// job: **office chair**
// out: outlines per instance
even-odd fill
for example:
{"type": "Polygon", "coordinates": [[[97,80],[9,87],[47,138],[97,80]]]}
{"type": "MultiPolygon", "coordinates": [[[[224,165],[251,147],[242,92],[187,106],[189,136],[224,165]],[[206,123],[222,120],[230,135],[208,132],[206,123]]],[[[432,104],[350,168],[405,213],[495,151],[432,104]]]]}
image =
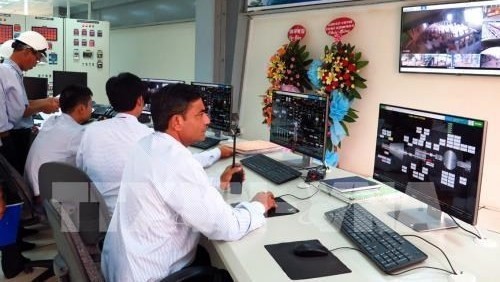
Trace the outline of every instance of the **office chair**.
{"type": "Polygon", "coordinates": [[[34,201],[34,195],[32,190],[19,173],[7,160],[4,156],[0,154],[0,174],[5,175],[6,182],[15,190],[20,198],[20,200],[24,202],[23,206],[23,210],[28,212],[32,218],[26,219],[32,224],[38,223],[40,220],[36,212],[34,201]]]}
{"type": "Polygon", "coordinates": [[[88,245],[98,246],[103,239],[110,221],[110,217],[106,205],[102,196],[86,173],[78,168],[68,164],[59,162],[49,162],[41,165],[39,172],[39,178],[40,196],[45,200],[55,199],[63,204],[69,211],[73,221],[78,225],[80,234],[84,243],[88,245]]]}
{"type": "Polygon", "coordinates": [[[64,208],[57,200],[50,200],[44,199],[43,203],[47,216],[50,225],[56,242],[58,253],[54,259],[54,269],[55,275],[59,281],[95,281],[97,282],[104,281],[102,274],[88,251],[73,222],[64,208]]]}
{"type": "MultiPolygon", "coordinates": [[[[72,221],[67,211],[61,203],[54,199],[50,201],[44,199],[43,204],[46,211],[49,223],[53,231],[58,251],[57,255],[54,259],[54,267],[55,275],[59,281],[104,281],[100,268],[93,259],[91,255],[79,234],[78,230],[72,221]]],[[[200,281],[212,281],[217,274],[218,269],[210,266],[195,266],[188,267],[176,272],[161,280],[161,282],[200,281]]]]}
{"type": "MultiPolygon", "coordinates": [[[[21,201],[23,201],[23,208],[26,207],[31,214],[32,218],[31,219],[35,222],[39,221],[38,217],[35,214],[35,212],[32,193],[27,184],[17,170],[0,154],[0,176],[4,181],[6,187],[12,191],[12,194],[17,194],[21,201]]],[[[53,262],[52,260],[38,260],[34,261],[26,262],[25,266],[29,268],[38,267],[47,268],[47,270],[43,272],[37,277],[32,281],[43,281],[55,275],[54,274],[52,266],[53,262]]]]}

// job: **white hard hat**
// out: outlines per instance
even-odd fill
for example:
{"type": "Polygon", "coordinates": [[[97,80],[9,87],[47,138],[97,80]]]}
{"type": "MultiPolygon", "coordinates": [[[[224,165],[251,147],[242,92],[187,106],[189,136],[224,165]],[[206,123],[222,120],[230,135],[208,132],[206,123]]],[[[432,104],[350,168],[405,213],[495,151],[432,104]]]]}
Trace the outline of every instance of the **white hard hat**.
{"type": "Polygon", "coordinates": [[[45,62],[47,61],[46,56],[46,50],[47,50],[49,46],[47,41],[40,33],[33,31],[25,31],[20,34],[16,39],[15,37],[15,41],[18,42],[22,43],[30,47],[41,54],[42,56],[40,59],[41,62],[45,62]]]}
{"type": "Polygon", "coordinates": [[[20,34],[15,40],[23,43],[29,46],[35,50],[40,52],[44,52],[49,48],[48,43],[46,39],[39,33],[34,31],[25,31],[20,34]]]}
{"type": "Polygon", "coordinates": [[[6,41],[1,45],[0,46],[0,57],[4,58],[10,58],[13,52],[12,44],[14,40],[12,39],[6,41]]]}

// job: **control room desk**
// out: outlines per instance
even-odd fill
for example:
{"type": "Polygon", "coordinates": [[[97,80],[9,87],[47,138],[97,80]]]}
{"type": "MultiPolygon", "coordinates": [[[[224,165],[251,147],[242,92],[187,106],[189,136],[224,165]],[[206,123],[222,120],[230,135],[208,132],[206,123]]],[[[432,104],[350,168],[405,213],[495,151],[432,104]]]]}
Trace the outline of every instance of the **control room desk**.
{"type": "MultiPolygon", "coordinates": [[[[320,191],[308,200],[298,200],[287,195],[283,198],[301,211],[292,215],[269,218],[266,225],[252,232],[240,240],[232,242],[213,242],[208,246],[212,256],[217,256],[236,281],[291,281],[264,247],[264,245],[303,240],[317,239],[329,249],[345,246],[355,247],[338,229],[325,220],[324,212],[343,206],[345,203],[320,191]]],[[[416,234],[441,247],[448,256],[457,271],[463,271],[473,274],[477,281],[500,281],[500,235],[483,230],[489,239],[496,241],[497,248],[484,247],[474,242],[472,235],[458,228],[421,233],[416,232],[385,214],[400,205],[418,205],[416,201],[400,193],[386,197],[371,199],[362,203],[363,206],[389,226],[401,234],[416,234]]],[[[402,275],[392,276],[383,273],[367,258],[356,250],[342,249],[333,253],[352,271],[351,273],[306,280],[316,281],[448,281],[448,274],[442,271],[427,269],[418,269],[402,275]]],[[[228,203],[250,200],[256,192],[264,190],[272,191],[276,197],[288,193],[301,197],[305,197],[317,191],[314,187],[302,189],[296,186],[303,181],[299,179],[280,185],[275,185],[246,168],[246,180],[243,185],[243,192],[240,196],[228,193],[222,194],[228,203]]],[[[414,266],[431,266],[450,270],[448,263],[442,254],[432,246],[417,238],[406,237],[429,256],[427,260],[414,266]]],[[[206,170],[210,176],[219,176],[225,167],[231,164],[231,158],[218,162],[206,170]]],[[[352,175],[351,173],[337,169],[333,169],[327,174],[327,178],[352,175]]],[[[286,153],[273,153],[272,157],[283,158],[286,153]]],[[[470,228],[468,224],[462,223],[463,227],[470,228]]]]}

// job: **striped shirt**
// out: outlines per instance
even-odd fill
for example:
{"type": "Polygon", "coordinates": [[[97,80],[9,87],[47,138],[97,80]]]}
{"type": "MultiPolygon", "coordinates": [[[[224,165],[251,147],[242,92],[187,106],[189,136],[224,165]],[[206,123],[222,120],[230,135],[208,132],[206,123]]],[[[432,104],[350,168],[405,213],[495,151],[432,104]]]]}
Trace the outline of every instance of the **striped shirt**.
{"type": "MultiPolygon", "coordinates": [[[[83,135],[76,157],[76,165],[86,173],[94,183],[104,199],[108,208],[109,214],[112,215],[115,207],[120,187],[120,183],[126,160],[136,142],[145,136],[151,134],[154,130],[139,122],[136,117],[129,114],[122,113],[118,113],[115,117],[88,125],[83,135]]],[[[220,149],[214,149],[197,155],[197,158],[204,167],[212,164],[220,158],[220,149]]]]}
{"type": "Polygon", "coordinates": [[[104,243],[101,265],[106,281],[157,281],[186,266],[194,259],[200,233],[213,240],[237,240],[265,223],[264,206],[258,202],[244,202],[233,208],[225,202],[218,190],[211,186],[208,178],[200,163],[195,160],[189,150],[168,134],[156,132],[140,140],[131,153],[125,168],[117,204],[104,243]]]}

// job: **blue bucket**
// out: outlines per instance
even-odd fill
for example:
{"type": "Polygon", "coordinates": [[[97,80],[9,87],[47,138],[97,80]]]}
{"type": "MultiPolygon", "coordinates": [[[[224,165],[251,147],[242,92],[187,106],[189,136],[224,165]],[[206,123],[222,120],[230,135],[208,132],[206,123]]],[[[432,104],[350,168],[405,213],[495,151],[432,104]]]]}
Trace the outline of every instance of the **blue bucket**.
{"type": "Polygon", "coordinates": [[[23,203],[19,203],[15,204],[7,205],[6,210],[4,215],[0,221],[0,247],[12,244],[16,242],[16,239],[21,216],[22,206],[23,203]]]}

